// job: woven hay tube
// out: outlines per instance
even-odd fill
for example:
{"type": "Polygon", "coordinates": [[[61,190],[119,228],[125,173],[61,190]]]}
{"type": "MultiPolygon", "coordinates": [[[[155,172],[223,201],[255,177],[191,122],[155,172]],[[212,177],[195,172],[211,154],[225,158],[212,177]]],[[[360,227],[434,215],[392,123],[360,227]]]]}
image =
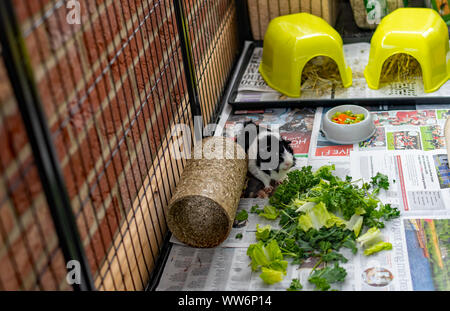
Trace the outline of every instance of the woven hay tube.
{"type": "Polygon", "coordinates": [[[240,197],[245,183],[248,162],[243,148],[229,138],[219,137],[209,137],[202,140],[202,144],[195,145],[191,159],[187,160],[185,168],[169,205],[168,226],[174,236],[182,242],[194,247],[204,248],[217,246],[227,238],[232,227],[240,197]]]}

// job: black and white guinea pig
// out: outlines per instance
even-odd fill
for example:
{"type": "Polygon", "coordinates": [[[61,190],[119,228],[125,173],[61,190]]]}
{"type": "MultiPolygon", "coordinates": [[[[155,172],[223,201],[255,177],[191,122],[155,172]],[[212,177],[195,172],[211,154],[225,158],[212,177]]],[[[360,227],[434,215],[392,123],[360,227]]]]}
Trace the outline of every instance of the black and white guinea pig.
{"type": "Polygon", "coordinates": [[[249,157],[248,169],[250,174],[263,183],[265,192],[273,190],[272,186],[270,184],[273,179],[277,183],[279,183],[286,177],[287,173],[295,164],[295,159],[293,150],[290,144],[291,142],[281,137],[278,132],[273,132],[269,130],[258,126],[254,122],[250,121],[244,123],[243,128],[240,135],[246,135],[243,137],[238,138],[238,142],[245,142],[245,150],[249,157]],[[245,130],[252,126],[256,127],[256,137],[250,137],[251,130],[245,130]],[[257,157],[250,157],[249,150],[254,150],[253,154],[257,157]],[[262,151],[265,153],[263,157],[262,151]],[[273,145],[276,144],[278,148],[273,145]]]}

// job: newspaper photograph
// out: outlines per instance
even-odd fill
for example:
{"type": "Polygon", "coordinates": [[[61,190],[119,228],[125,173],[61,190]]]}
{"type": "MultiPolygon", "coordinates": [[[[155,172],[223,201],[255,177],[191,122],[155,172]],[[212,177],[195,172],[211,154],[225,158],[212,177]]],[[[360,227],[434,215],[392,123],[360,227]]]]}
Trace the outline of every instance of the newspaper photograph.
{"type": "Polygon", "coordinates": [[[437,218],[431,217],[429,218],[407,218],[403,219],[404,231],[412,285],[412,289],[418,291],[450,291],[450,259],[449,261],[450,238],[449,234],[450,230],[450,218],[437,218]]]}
{"type": "Polygon", "coordinates": [[[444,126],[446,118],[449,114],[449,110],[440,110],[436,109],[418,110],[376,111],[371,112],[376,128],[376,133],[370,138],[357,144],[345,145],[335,144],[328,141],[320,131],[323,116],[330,108],[319,108],[316,110],[315,125],[312,137],[310,157],[318,158],[337,157],[348,157],[352,151],[380,151],[422,150],[425,151],[440,150],[445,151],[446,147],[444,132],[444,126]]]}

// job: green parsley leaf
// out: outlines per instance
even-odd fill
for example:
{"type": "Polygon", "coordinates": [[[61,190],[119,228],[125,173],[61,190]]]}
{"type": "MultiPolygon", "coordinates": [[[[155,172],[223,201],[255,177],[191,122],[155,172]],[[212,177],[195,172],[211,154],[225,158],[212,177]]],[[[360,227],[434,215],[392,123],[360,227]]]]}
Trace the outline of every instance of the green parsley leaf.
{"type": "Polygon", "coordinates": [[[248,219],[248,212],[246,210],[242,210],[238,212],[235,218],[238,221],[243,221],[248,219]]]}
{"type": "Polygon", "coordinates": [[[303,287],[298,279],[292,279],[291,283],[289,288],[287,288],[287,291],[299,291],[303,289],[303,287]]]}
{"type": "Polygon", "coordinates": [[[344,268],[340,267],[338,263],[335,263],[334,266],[328,266],[324,268],[320,269],[316,269],[311,275],[308,280],[310,282],[316,285],[316,289],[326,291],[330,289],[332,283],[343,282],[347,274],[346,270],[344,268]]]}

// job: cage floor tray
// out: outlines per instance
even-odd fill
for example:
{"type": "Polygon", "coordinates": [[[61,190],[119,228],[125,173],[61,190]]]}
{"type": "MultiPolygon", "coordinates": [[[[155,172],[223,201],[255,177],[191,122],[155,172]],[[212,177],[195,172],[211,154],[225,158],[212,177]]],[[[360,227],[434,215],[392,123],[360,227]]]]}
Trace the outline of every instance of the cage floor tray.
{"type": "Polygon", "coordinates": [[[242,65],[237,68],[238,74],[231,91],[228,101],[235,109],[247,109],[277,107],[326,106],[332,106],[346,104],[374,105],[385,104],[399,105],[408,104],[431,104],[448,103],[450,99],[450,80],[438,90],[432,93],[425,93],[421,76],[402,82],[383,83],[378,90],[369,89],[363,73],[369,57],[370,43],[364,42],[345,44],[344,49],[346,60],[353,73],[353,83],[351,87],[344,88],[341,83],[322,81],[318,87],[316,81],[303,83],[300,98],[290,98],[274,90],[267,85],[257,69],[261,61],[263,48],[261,42],[252,42],[244,52],[242,65]]]}

